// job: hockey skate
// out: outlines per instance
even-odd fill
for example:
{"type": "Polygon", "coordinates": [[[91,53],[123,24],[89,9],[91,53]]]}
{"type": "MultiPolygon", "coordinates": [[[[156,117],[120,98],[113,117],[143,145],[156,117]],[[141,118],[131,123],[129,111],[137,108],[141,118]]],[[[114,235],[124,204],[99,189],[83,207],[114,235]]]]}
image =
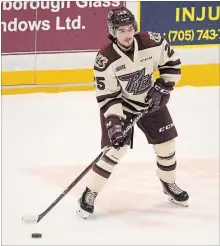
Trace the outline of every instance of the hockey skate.
{"type": "Polygon", "coordinates": [[[97,193],[96,192],[92,192],[89,188],[86,187],[86,188],[78,202],[79,202],[79,207],[76,212],[84,219],[86,219],[91,215],[93,214],[94,210],[94,202],[97,195],[97,193]]]}
{"type": "Polygon", "coordinates": [[[174,183],[167,183],[161,180],[163,186],[163,190],[166,195],[168,195],[168,200],[173,203],[186,207],[188,207],[188,203],[187,201],[189,198],[189,196],[187,192],[181,189],[174,183]]]}

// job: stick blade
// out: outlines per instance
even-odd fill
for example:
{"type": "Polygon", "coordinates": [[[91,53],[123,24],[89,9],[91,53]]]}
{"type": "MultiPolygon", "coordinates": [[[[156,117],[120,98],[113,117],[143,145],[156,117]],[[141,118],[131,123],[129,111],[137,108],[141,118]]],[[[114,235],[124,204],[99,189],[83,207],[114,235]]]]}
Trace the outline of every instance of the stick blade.
{"type": "Polygon", "coordinates": [[[38,217],[40,216],[36,215],[24,215],[22,218],[23,223],[26,224],[36,224],[38,221],[38,217]]]}

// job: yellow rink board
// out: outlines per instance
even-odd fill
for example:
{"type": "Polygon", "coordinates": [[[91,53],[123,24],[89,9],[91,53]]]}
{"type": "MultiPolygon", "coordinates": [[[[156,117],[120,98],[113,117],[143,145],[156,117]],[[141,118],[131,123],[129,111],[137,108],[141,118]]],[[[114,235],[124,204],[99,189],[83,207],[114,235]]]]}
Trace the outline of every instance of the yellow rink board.
{"type": "MultiPolygon", "coordinates": [[[[53,70],[35,71],[37,72],[29,71],[24,71],[2,72],[2,94],[4,95],[43,92],[52,93],[68,91],[83,91],[94,90],[94,86],[90,84],[86,85],[86,83],[91,83],[93,80],[93,69],[79,69],[77,70],[53,70]],[[32,85],[32,87],[27,87],[27,85],[32,85]],[[74,84],[79,84],[75,87],[74,84]]],[[[199,65],[182,65],[182,77],[177,86],[220,86],[220,64],[201,64],[199,65]]],[[[159,73],[155,73],[156,78],[159,73]]]]}

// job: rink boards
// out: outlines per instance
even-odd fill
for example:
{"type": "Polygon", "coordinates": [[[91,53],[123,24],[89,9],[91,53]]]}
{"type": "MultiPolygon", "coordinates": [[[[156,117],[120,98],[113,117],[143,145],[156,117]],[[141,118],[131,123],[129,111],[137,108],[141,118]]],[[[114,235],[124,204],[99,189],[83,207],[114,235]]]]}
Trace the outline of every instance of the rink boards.
{"type": "MultiPolygon", "coordinates": [[[[220,17],[220,7],[215,3],[211,2],[197,3],[194,8],[187,6],[187,2],[180,2],[178,6],[173,3],[167,3],[171,5],[164,14],[163,26],[159,17],[156,23],[152,20],[159,16],[164,7],[156,3],[142,3],[134,2],[120,3],[116,1],[99,5],[101,2],[96,5],[91,6],[85,5],[85,2],[68,2],[61,1],[59,6],[51,5],[47,0],[44,6],[28,5],[5,5],[3,11],[3,40],[2,59],[2,94],[10,94],[40,92],[54,92],[88,90],[94,90],[93,81],[93,65],[100,43],[105,43],[107,32],[105,24],[106,13],[113,7],[117,7],[124,4],[135,13],[138,23],[139,31],[152,30],[161,33],[180,55],[182,63],[182,77],[177,86],[219,86],[220,56],[220,48],[218,32],[216,25],[217,21],[220,17]],[[19,16],[20,13],[23,16],[28,15],[25,22],[32,26],[33,22],[28,21],[35,15],[35,11],[38,11],[38,20],[37,24],[40,29],[36,32],[28,30],[19,30],[25,27],[24,22],[19,27],[19,18],[11,20],[7,15],[19,16]],[[74,20],[68,19],[73,8],[76,13],[74,20]],[[16,21],[18,30],[12,30],[16,21]],[[211,37],[212,30],[216,30],[215,36],[211,37]],[[155,18],[150,16],[151,12],[154,12],[155,18]],[[209,27],[209,33],[206,32],[206,27],[209,27]],[[86,19],[85,15],[92,17],[86,19]],[[20,10],[12,9],[14,8],[21,8],[20,10]],[[66,22],[62,22],[62,18],[66,20],[66,22]],[[75,30],[69,30],[70,26],[75,30]],[[25,37],[25,42],[18,42],[23,40],[25,37]],[[91,18],[93,19],[93,24],[91,24],[91,18]]],[[[154,76],[158,76],[157,72],[154,76]]]]}

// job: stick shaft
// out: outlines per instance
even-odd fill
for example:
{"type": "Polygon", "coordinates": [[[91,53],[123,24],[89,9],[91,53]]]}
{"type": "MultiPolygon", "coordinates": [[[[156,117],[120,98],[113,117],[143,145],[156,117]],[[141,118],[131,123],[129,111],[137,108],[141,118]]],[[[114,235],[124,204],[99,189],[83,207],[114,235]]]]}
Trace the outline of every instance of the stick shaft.
{"type": "MultiPolygon", "coordinates": [[[[37,223],[44,218],[47,213],[55,206],[59,203],[60,199],[61,201],[65,195],[81,180],[90,170],[93,166],[99,159],[99,158],[107,152],[111,146],[109,146],[104,152],[100,153],[94,161],[75,179],[63,192],[45,211],[38,216],[38,218],[37,223]]],[[[126,128],[123,132],[124,136],[125,136],[142,116],[148,112],[148,106],[147,108],[138,114],[134,119],[126,128]]]]}
{"type": "Polygon", "coordinates": [[[38,216],[38,221],[36,222],[38,222],[60,201],[80,180],[87,174],[97,160],[101,157],[102,153],[100,153],[100,155],[87,167],[86,168],[70,185],[64,190],[62,194],[61,193],[59,197],[57,197],[57,198],[45,211],[38,216]]]}

